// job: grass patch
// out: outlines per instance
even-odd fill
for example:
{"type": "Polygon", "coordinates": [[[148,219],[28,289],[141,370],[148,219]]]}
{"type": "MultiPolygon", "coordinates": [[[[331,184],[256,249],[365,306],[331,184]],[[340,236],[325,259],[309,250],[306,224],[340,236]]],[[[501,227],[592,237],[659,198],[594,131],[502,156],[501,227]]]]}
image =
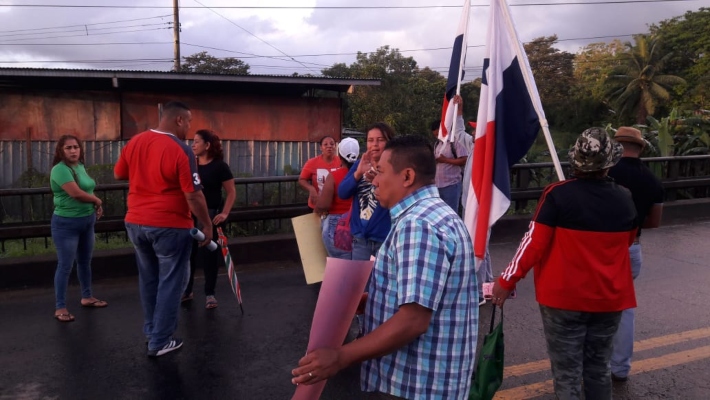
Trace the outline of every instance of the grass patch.
{"type": "MultiPolygon", "coordinates": [[[[50,254],[57,253],[51,238],[35,238],[24,240],[24,243],[22,239],[12,240],[6,240],[3,244],[4,248],[0,252],[0,258],[11,258],[50,254]]],[[[108,234],[108,241],[105,234],[101,233],[97,234],[94,247],[94,251],[127,248],[132,247],[131,243],[125,239],[125,233],[112,233],[108,234]]]]}

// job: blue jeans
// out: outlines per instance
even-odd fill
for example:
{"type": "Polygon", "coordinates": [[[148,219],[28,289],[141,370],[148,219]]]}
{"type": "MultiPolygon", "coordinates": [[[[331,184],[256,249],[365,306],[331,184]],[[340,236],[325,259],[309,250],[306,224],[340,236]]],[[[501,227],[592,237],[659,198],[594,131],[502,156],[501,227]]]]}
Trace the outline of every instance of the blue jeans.
{"type": "Polygon", "coordinates": [[[581,399],[582,387],[587,400],[612,400],[612,385],[609,367],[613,339],[618,327],[622,312],[583,312],[557,309],[540,305],[544,330],[552,371],[555,393],[558,399],[563,400],[581,399]]]}
{"type": "Polygon", "coordinates": [[[461,197],[462,187],[462,182],[458,182],[458,183],[441,188],[437,188],[441,199],[454,210],[455,213],[459,214],[459,206],[461,197]]]}
{"type": "MultiPolygon", "coordinates": [[[[631,360],[633,352],[635,321],[634,323],[635,309],[627,309],[622,312],[621,321],[613,342],[613,350],[610,363],[612,373],[617,376],[622,377],[628,376],[631,366],[631,360]]],[[[639,274],[642,266],[642,254],[640,244],[633,244],[629,249],[631,264],[632,277],[635,279],[639,274]]]]}
{"type": "Polygon", "coordinates": [[[334,237],[337,225],[342,215],[343,214],[329,214],[322,222],[322,239],[329,257],[350,260],[352,259],[352,252],[339,249],[340,248],[335,247],[334,241],[334,237]]]}
{"type": "Polygon", "coordinates": [[[144,315],[144,334],[150,338],[148,346],[149,350],[159,349],[166,345],[177,328],[177,324],[180,299],[189,279],[189,259],[191,252],[192,238],[188,229],[154,227],[125,223],[128,235],[134,246],[139,275],[139,287],[144,315]]]}
{"type": "Polygon", "coordinates": [[[492,273],[492,266],[490,254],[487,248],[483,260],[477,273],[478,284],[479,294],[479,302],[483,296],[482,285],[487,282],[493,282],[494,280],[492,273]]]}
{"type": "MultiPolygon", "coordinates": [[[[352,260],[369,260],[377,254],[383,242],[380,242],[362,238],[357,237],[353,237],[352,260]]],[[[371,278],[371,274],[365,286],[365,290],[367,293],[371,278]]],[[[362,330],[362,315],[358,315],[358,321],[362,330]]]]}
{"type": "Polygon", "coordinates": [[[376,255],[383,242],[380,242],[362,238],[357,237],[353,237],[352,256],[352,260],[370,260],[372,256],[376,255]]]}
{"type": "Polygon", "coordinates": [[[51,235],[57,251],[58,264],[55,273],[55,285],[56,309],[66,308],[66,294],[70,273],[76,260],[77,266],[77,274],[82,293],[82,298],[91,298],[91,262],[95,239],[94,227],[96,219],[96,213],[88,216],[75,218],[71,217],[63,217],[53,214],[51,218],[51,235]]]}

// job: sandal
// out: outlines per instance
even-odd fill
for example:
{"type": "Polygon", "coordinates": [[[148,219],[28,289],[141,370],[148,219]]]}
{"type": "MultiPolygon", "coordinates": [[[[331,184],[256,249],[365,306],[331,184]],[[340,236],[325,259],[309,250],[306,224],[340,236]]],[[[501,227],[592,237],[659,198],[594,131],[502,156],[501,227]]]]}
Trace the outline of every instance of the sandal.
{"type": "Polygon", "coordinates": [[[206,309],[213,309],[217,307],[218,305],[216,298],[212,295],[213,296],[207,296],[206,299],[206,309]]]}
{"type": "Polygon", "coordinates": [[[94,300],[87,303],[83,303],[82,301],[81,306],[83,307],[98,308],[102,308],[107,306],[109,304],[105,301],[96,299],[92,299],[94,300]]]}
{"type": "Polygon", "coordinates": [[[184,302],[193,300],[194,296],[193,292],[188,293],[190,294],[183,294],[181,298],[181,302],[184,302]]]}
{"type": "Polygon", "coordinates": [[[55,314],[54,317],[57,321],[64,322],[71,322],[75,320],[75,317],[71,314],[67,312],[68,313],[55,314]]]}

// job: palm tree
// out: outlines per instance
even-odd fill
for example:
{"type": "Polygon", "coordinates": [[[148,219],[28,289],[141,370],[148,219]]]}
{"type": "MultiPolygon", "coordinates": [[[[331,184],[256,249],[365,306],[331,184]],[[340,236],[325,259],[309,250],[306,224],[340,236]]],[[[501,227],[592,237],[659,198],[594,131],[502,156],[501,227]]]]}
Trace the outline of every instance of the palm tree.
{"type": "Polygon", "coordinates": [[[685,83],[685,79],[672,75],[662,75],[664,64],[670,59],[672,53],[662,55],[657,53],[660,46],[657,38],[644,35],[634,35],[635,46],[629,42],[625,43],[627,51],[620,55],[622,64],[616,67],[606,80],[609,89],[608,93],[613,100],[620,115],[630,112],[635,112],[637,124],[645,124],[647,116],[652,115],[658,105],[668,101],[670,97],[670,91],[674,86],[685,83]]]}

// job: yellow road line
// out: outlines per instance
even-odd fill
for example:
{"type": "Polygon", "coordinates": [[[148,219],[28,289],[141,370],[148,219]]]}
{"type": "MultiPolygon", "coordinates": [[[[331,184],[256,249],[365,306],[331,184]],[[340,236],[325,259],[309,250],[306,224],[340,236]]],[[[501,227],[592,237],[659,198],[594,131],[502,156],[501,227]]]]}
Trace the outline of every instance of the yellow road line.
{"type": "MultiPolygon", "coordinates": [[[[688,341],[710,337],[710,327],[704,328],[677,333],[639,341],[634,343],[634,352],[638,352],[688,341]]],[[[504,378],[519,376],[550,370],[550,364],[548,359],[536,361],[507,367],[504,370],[504,378]]]]}
{"type": "MultiPolygon", "coordinates": [[[[632,375],[661,369],[710,358],[710,345],[670,354],[664,356],[646,359],[634,362],[632,369],[632,375]]],[[[546,381],[504,390],[497,393],[493,400],[513,400],[528,399],[548,394],[553,392],[553,380],[546,381]]]]}

